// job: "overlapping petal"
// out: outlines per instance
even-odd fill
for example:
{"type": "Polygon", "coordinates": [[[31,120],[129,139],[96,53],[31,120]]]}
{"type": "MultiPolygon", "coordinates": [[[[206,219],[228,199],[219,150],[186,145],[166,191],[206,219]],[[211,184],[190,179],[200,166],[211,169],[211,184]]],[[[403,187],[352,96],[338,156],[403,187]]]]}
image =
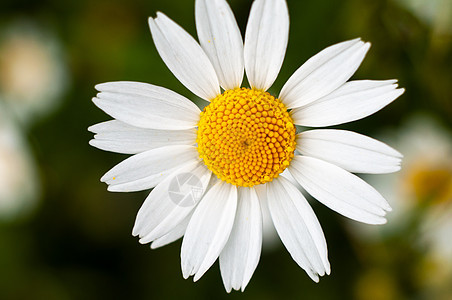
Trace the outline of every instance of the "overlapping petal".
{"type": "Polygon", "coordinates": [[[206,190],[212,173],[200,162],[194,162],[175,171],[153,189],[138,212],[135,224],[132,232],[134,236],[140,235],[140,243],[148,243],[157,239],[167,234],[186,218],[190,213],[194,209],[206,190]]]}
{"type": "Polygon", "coordinates": [[[154,129],[171,130],[178,130],[194,128],[199,120],[200,110],[195,104],[186,98],[170,90],[160,87],[148,84],[135,82],[110,82],[96,85],[96,89],[100,91],[93,100],[96,105],[112,117],[123,122],[137,127],[154,129]]]}
{"type": "Polygon", "coordinates": [[[331,46],[312,57],[307,61],[291,76],[282,89],[279,97],[288,108],[294,108],[306,105],[322,97],[327,95],[345,83],[355,72],[364,58],[370,46],[370,43],[365,43],[359,39],[355,39],[331,46]]]}
{"type": "Polygon", "coordinates": [[[404,89],[397,89],[396,80],[377,81],[367,80],[360,80],[358,81],[352,81],[348,82],[330,94],[307,105],[293,110],[291,114],[295,124],[305,126],[316,127],[336,125],[357,120],[368,116],[378,111],[390,103],[403,94],[404,89]]]}
{"type": "Polygon", "coordinates": [[[155,19],[149,17],[149,24],[154,42],[158,52],[167,66],[178,80],[196,95],[206,100],[210,100],[216,97],[220,92],[219,82],[214,68],[208,57],[197,42],[181,27],[162,13],[158,12],[155,19]]]}
{"type": "Polygon", "coordinates": [[[219,182],[209,190],[197,207],[190,221],[183,239],[181,253],[181,259],[182,271],[184,278],[194,275],[194,281],[196,281],[206,272],[219,256],[225,245],[230,235],[234,222],[237,206],[237,188],[233,185],[228,184],[224,182],[219,182]]]}
{"type": "Polygon", "coordinates": [[[385,144],[369,137],[349,131],[329,129],[317,129],[303,132],[297,136],[296,144],[297,149],[301,154],[321,159],[336,165],[350,172],[376,174],[396,172],[400,170],[400,166],[402,155],[398,152],[385,144]]]}
{"type": "Polygon", "coordinates": [[[182,145],[176,145],[174,146],[167,146],[154,149],[131,156],[114,167],[103,176],[101,180],[109,185],[108,190],[118,192],[127,192],[144,190],[154,187],[174,171],[184,165],[199,161],[198,152],[194,146],[182,145]]]}
{"type": "Polygon", "coordinates": [[[177,240],[182,237],[185,233],[187,227],[192,215],[193,211],[186,217],[186,218],[170,231],[166,234],[154,240],[151,244],[151,249],[155,249],[169,244],[177,240]]]}
{"type": "Polygon", "coordinates": [[[289,24],[289,17],[287,5],[285,0],[254,0],[252,6],[245,34],[244,55],[246,73],[251,87],[262,90],[266,90],[271,87],[277,77],[283,62],[288,42],[289,24]]]}
{"type": "Polygon", "coordinates": [[[126,154],[135,154],[149,150],[170,145],[194,145],[196,141],[196,129],[176,130],[164,130],[141,128],[130,125],[117,120],[111,120],[91,126],[87,129],[95,134],[93,139],[89,141],[90,145],[103,150],[126,154]]]}
{"type": "Polygon", "coordinates": [[[314,158],[306,156],[295,156],[292,161],[289,170],[293,176],[303,187],[306,191],[323,204],[343,215],[350,218],[364,223],[373,224],[381,224],[386,223],[385,214],[392,209],[384,198],[372,187],[356,176],[330,163],[314,158]]]}
{"type": "Polygon", "coordinates": [[[196,24],[199,41],[203,49],[212,63],[218,76],[220,84],[225,90],[239,87],[243,79],[244,71],[243,46],[243,42],[240,31],[234,16],[228,4],[225,0],[196,0],[196,24]]]}
{"type": "Polygon", "coordinates": [[[327,256],[327,247],[324,235],[320,225],[312,209],[300,191],[282,176],[267,184],[267,190],[268,194],[267,203],[276,229],[282,241],[294,260],[302,267],[313,280],[319,282],[319,277],[330,273],[330,266],[327,256]]]}
{"type": "Polygon", "coordinates": [[[238,200],[237,213],[235,218],[234,225],[227,243],[220,255],[220,268],[225,288],[229,292],[233,289],[237,290],[241,289],[244,290],[248,283],[258,264],[260,256],[262,243],[262,216],[258,197],[254,188],[242,187],[238,189],[238,200]]]}

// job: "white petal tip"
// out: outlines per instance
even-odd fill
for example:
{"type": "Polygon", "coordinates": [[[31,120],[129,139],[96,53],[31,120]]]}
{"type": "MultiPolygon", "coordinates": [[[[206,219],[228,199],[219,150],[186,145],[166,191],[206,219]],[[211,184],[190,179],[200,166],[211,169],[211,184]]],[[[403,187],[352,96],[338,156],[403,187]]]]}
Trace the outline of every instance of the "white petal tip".
{"type": "Polygon", "coordinates": [[[151,23],[151,22],[155,22],[155,20],[162,16],[166,16],[165,14],[160,11],[157,11],[154,17],[153,16],[149,16],[148,18],[148,22],[151,23]]]}
{"type": "Polygon", "coordinates": [[[151,234],[141,235],[140,234],[140,238],[139,242],[142,244],[146,244],[152,242],[158,238],[159,237],[152,236],[152,231],[151,234]]]}
{"type": "Polygon", "coordinates": [[[87,130],[88,131],[92,133],[97,133],[93,130],[95,129],[95,125],[92,125],[88,127],[87,130]]]}
{"type": "Polygon", "coordinates": [[[136,227],[135,225],[132,230],[132,236],[136,237],[137,236],[139,235],[139,231],[136,227]]]}
{"type": "Polygon", "coordinates": [[[96,84],[94,87],[96,90],[100,92],[104,90],[110,83],[99,83],[101,84],[96,84]]]}
{"type": "Polygon", "coordinates": [[[112,192],[128,192],[125,190],[123,190],[119,188],[115,185],[110,185],[107,187],[107,191],[112,192]]]}
{"type": "Polygon", "coordinates": [[[396,79],[390,79],[388,80],[384,80],[389,84],[397,84],[398,80],[396,79]]]}
{"type": "Polygon", "coordinates": [[[387,219],[386,218],[383,218],[379,219],[379,220],[372,223],[368,223],[370,224],[375,225],[383,225],[387,223],[387,219]]]}
{"type": "Polygon", "coordinates": [[[393,100],[394,100],[401,96],[405,91],[405,89],[403,88],[398,88],[397,89],[398,85],[394,85],[393,98],[393,100]]]}
{"type": "Polygon", "coordinates": [[[150,242],[148,239],[145,239],[141,238],[140,240],[139,238],[139,243],[142,244],[146,244],[150,242]]]}
{"type": "Polygon", "coordinates": [[[190,277],[190,273],[191,273],[189,269],[190,268],[188,268],[183,265],[182,266],[182,275],[184,279],[188,279],[190,277]]]}
{"type": "Polygon", "coordinates": [[[111,179],[112,179],[111,176],[110,176],[107,174],[106,174],[100,178],[101,183],[102,182],[106,182],[111,179]]]}
{"type": "Polygon", "coordinates": [[[151,249],[154,250],[166,245],[167,244],[160,244],[155,242],[157,241],[155,241],[151,243],[150,246],[151,249]]]}
{"type": "Polygon", "coordinates": [[[384,170],[383,170],[379,173],[374,173],[377,174],[386,174],[393,173],[397,172],[401,170],[401,167],[400,162],[396,165],[391,166],[393,167],[389,167],[384,170]]]}
{"type": "Polygon", "coordinates": [[[238,290],[240,289],[243,293],[244,291],[247,286],[249,282],[249,278],[246,282],[244,281],[241,286],[242,287],[237,287],[237,291],[238,290]]]}
{"type": "Polygon", "coordinates": [[[193,278],[193,282],[195,282],[199,280],[204,274],[204,272],[200,272],[198,271],[193,278]]]}
{"type": "Polygon", "coordinates": [[[386,200],[382,200],[385,202],[381,203],[381,207],[384,211],[384,214],[381,215],[381,217],[383,217],[387,214],[386,213],[392,211],[392,209],[388,202],[386,200]]]}

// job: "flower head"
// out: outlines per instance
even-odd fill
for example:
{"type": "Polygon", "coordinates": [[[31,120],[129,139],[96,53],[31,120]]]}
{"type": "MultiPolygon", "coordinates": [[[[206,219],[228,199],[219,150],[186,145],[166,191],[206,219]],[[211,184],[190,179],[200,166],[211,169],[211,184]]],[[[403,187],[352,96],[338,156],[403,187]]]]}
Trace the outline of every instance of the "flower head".
{"type": "Polygon", "coordinates": [[[218,258],[223,281],[227,291],[246,287],[259,261],[262,241],[262,210],[268,209],[279,236],[293,258],[313,280],[330,273],[326,241],[316,216],[297,186],[299,184],[317,200],[347,217],[370,224],[382,224],[390,207],[377,191],[352,173],[384,173],[398,171],[401,155],[387,145],[359,134],[343,130],[317,129],[296,134],[296,125],[314,127],[335,125],[360,119],[379,110],[402,94],[404,89],[397,89],[396,80],[347,82],[359,66],[370,46],[359,39],[351,40],[328,47],[302,65],[288,80],[277,98],[268,93],[281,68],[288,40],[289,21],[287,5],[284,0],[255,0],[252,6],[244,41],[230,8],[225,0],[196,0],[196,22],[199,44],[184,30],[162,13],[148,20],[157,51],[172,73],[194,94],[210,102],[202,112],[189,100],[167,89],[143,83],[123,82],[104,83],[96,86],[100,93],[92,101],[116,120],[91,126],[90,130],[96,134],[90,144],[100,149],[133,155],[106,173],[101,180],[107,183],[110,191],[135,191],[154,188],[139,211],[133,231],[142,243],[150,243],[154,249],[183,237],[181,255],[183,276],[198,280],[218,258]],[[240,88],[245,71],[251,88],[240,88]]]}

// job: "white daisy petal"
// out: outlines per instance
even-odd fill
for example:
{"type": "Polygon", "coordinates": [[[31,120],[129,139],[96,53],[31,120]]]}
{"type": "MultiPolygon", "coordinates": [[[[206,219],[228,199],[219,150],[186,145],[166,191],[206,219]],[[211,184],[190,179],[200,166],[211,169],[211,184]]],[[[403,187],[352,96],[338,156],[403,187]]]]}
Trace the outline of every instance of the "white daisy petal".
{"type": "Polygon", "coordinates": [[[228,4],[225,0],[196,0],[196,26],[200,44],[212,63],[218,76],[221,85],[225,90],[232,89],[239,87],[243,79],[244,71],[243,46],[243,42],[240,31],[234,16],[228,4]]]}
{"type": "Polygon", "coordinates": [[[167,146],[154,149],[134,155],[123,161],[114,167],[103,176],[100,181],[109,184],[108,191],[123,192],[138,191],[152,188],[163,180],[174,171],[182,166],[199,160],[199,154],[194,146],[182,145],[176,145],[174,146],[167,146]]]}
{"type": "MultiPolygon", "coordinates": [[[[298,183],[289,171],[290,170],[286,168],[280,175],[286,179],[299,190],[303,192],[302,189],[301,185],[298,183]]],[[[298,144],[295,146],[299,146],[298,144]]]]}
{"type": "Polygon", "coordinates": [[[247,285],[258,264],[260,256],[262,243],[262,216],[258,197],[254,188],[239,187],[238,192],[238,206],[233,228],[227,243],[220,255],[220,269],[225,289],[229,292],[233,289],[237,290],[241,289],[243,291],[247,285]]]}
{"type": "Polygon", "coordinates": [[[209,190],[199,204],[194,213],[187,228],[182,244],[181,255],[181,265],[184,278],[194,275],[194,281],[197,281],[210,267],[215,261],[223,249],[229,237],[234,221],[237,205],[237,190],[236,186],[221,181],[209,190]]]}
{"type": "Polygon", "coordinates": [[[353,81],[348,82],[330,94],[308,105],[292,110],[291,114],[295,124],[303,126],[319,127],[336,125],[357,120],[368,116],[378,111],[399,97],[404,91],[404,89],[397,89],[396,80],[377,81],[365,80],[353,81]]]}
{"type": "MultiPolygon", "coordinates": [[[[151,244],[151,249],[155,249],[164,246],[173,242],[177,240],[182,237],[185,233],[190,220],[193,214],[194,210],[192,210],[184,220],[174,227],[171,231],[164,235],[154,240],[151,244]]],[[[218,180],[215,176],[211,176],[206,191],[210,190],[210,189],[218,180]]]]}
{"type": "Polygon", "coordinates": [[[206,100],[210,100],[216,97],[220,92],[219,82],[214,68],[208,57],[197,42],[181,27],[164,14],[158,11],[156,19],[149,18],[149,24],[155,45],[162,59],[177,79],[191,91],[196,95],[206,100]]]}
{"type": "Polygon", "coordinates": [[[334,165],[315,158],[304,156],[295,156],[291,162],[289,170],[293,176],[303,187],[306,191],[319,201],[333,210],[347,217],[364,223],[373,224],[382,224],[386,222],[385,216],[386,212],[391,210],[390,206],[382,196],[372,187],[356,176],[334,165]]]}
{"type": "Polygon", "coordinates": [[[330,273],[330,266],[327,255],[327,247],[324,235],[320,225],[312,209],[300,191],[287,180],[283,176],[275,179],[267,185],[268,198],[267,203],[276,229],[282,241],[289,252],[298,265],[303,268],[312,279],[317,282],[319,281],[318,275],[322,276],[330,273]]]}
{"type": "Polygon", "coordinates": [[[185,233],[187,227],[192,215],[193,211],[192,209],[192,212],[180,223],[169,232],[166,234],[154,240],[151,244],[151,249],[155,249],[169,244],[177,240],[182,237],[185,233]]]}
{"type": "Polygon", "coordinates": [[[399,171],[402,155],[398,152],[385,144],[369,137],[356,133],[344,130],[324,129],[317,129],[303,132],[297,135],[296,144],[297,149],[301,154],[321,159],[336,165],[350,172],[359,173],[379,174],[399,171]]]}
{"type": "Polygon", "coordinates": [[[271,87],[279,72],[283,62],[288,42],[289,24],[289,15],[286,1],[282,0],[257,0],[253,2],[246,30],[244,49],[245,69],[251,87],[262,90],[266,90],[271,87]]]}
{"type": "Polygon", "coordinates": [[[153,189],[143,204],[138,213],[132,234],[135,236],[140,235],[140,243],[145,244],[163,236],[169,232],[185,219],[189,213],[193,210],[205,192],[212,173],[202,162],[196,162],[178,169],[170,175],[153,189]]]}
{"type": "Polygon", "coordinates": [[[260,205],[262,217],[262,223],[263,247],[268,249],[272,249],[278,245],[279,247],[279,238],[270,215],[267,203],[267,188],[265,184],[261,184],[254,186],[254,188],[258,197],[260,205]]]}
{"type": "Polygon", "coordinates": [[[196,129],[178,130],[166,130],[148,129],[132,126],[117,120],[112,120],[91,126],[87,129],[95,134],[94,137],[89,143],[95,147],[103,150],[126,154],[134,154],[161,147],[171,145],[194,145],[196,141],[196,129]]]}
{"type": "Polygon", "coordinates": [[[292,75],[282,89],[279,97],[288,108],[294,108],[306,105],[322,97],[327,95],[345,83],[355,72],[361,63],[370,46],[370,43],[364,43],[359,39],[355,39],[330,46],[308,60],[292,75]]]}
{"type": "Polygon", "coordinates": [[[96,89],[100,91],[93,100],[96,105],[112,117],[128,124],[138,127],[145,128],[169,130],[174,130],[194,128],[199,120],[200,110],[195,104],[186,98],[170,90],[160,87],[148,84],[135,82],[110,82],[96,85],[96,89]]]}

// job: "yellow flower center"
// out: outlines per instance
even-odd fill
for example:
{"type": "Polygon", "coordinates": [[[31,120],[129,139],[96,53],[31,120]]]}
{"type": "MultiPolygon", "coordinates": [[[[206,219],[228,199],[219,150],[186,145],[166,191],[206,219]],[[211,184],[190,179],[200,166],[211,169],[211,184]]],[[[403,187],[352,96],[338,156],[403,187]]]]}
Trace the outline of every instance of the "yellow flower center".
{"type": "Polygon", "coordinates": [[[249,187],[271,181],[279,175],[289,164],[294,155],[295,145],[295,127],[292,120],[283,103],[266,92],[260,90],[241,88],[228,90],[214,99],[202,112],[198,126],[197,141],[199,154],[208,168],[220,179],[234,185],[249,187]]]}

